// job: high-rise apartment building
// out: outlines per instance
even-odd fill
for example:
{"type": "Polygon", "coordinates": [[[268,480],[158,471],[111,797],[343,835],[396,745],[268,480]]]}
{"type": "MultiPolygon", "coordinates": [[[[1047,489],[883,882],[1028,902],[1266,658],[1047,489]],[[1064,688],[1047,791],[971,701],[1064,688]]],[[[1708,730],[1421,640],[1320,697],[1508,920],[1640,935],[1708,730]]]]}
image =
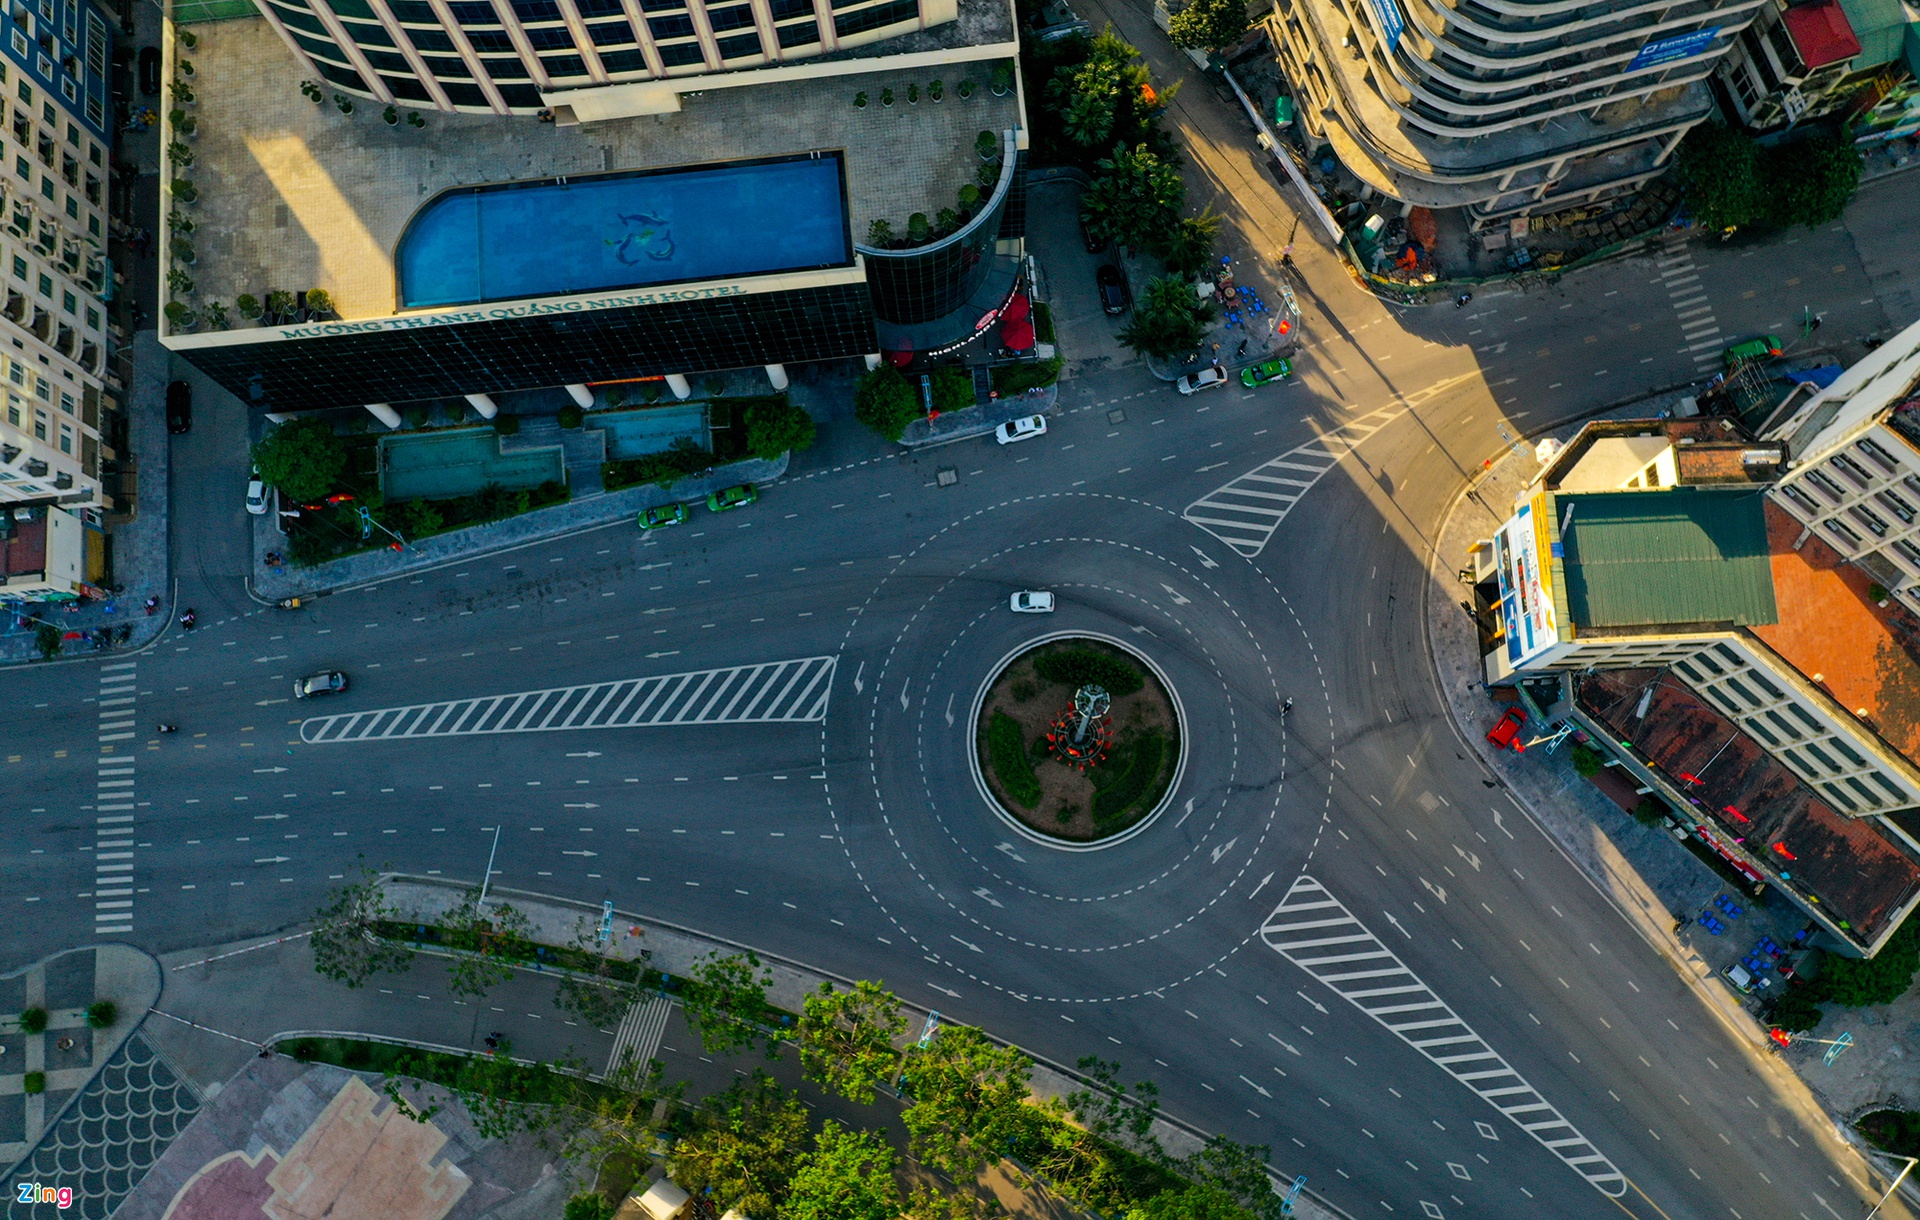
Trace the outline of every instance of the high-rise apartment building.
{"type": "Polygon", "coordinates": [[[1302,133],[1316,146],[1327,146],[1364,184],[1409,206],[1467,207],[1476,226],[1626,195],[1665,171],[1678,142],[1712,110],[1706,80],[1737,34],[1753,20],[1763,0],[1588,4],[1526,0],[1280,0],[1264,20],[1286,77],[1295,90],[1302,133]]]}
{"type": "Polygon", "coordinates": [[[5,402],[0,418],[0,505],[42,502],[81,506],[108,506],[100,484],[101,463],[115,456],[102,437],[108,413],[117,410],[119,385],[108,372],[108,343],[103,295],[107,290],[106,217],[110,35],[102,16],[80,0],[41,0],[11,5],[0,18],[6,56],[0,59],[0,276],[4,281],[4,303],[0,305],[0,379],[5,402]]]}

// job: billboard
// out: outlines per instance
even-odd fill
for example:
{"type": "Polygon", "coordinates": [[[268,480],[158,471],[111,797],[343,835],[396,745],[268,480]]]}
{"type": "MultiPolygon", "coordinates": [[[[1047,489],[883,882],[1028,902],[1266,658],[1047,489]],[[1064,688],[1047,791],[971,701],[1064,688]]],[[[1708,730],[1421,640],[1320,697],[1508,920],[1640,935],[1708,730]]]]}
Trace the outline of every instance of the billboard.
{"type": "Polygon", "coordinates": [[[1498,581],[1508,666],[1518,670],[1560,642],[1552,596],[1551,550],[1548,532],[1551,511],[1542,492],[1520,508],[1495,535],[1498,581]]]}
{"type": "Polygon", "coordinates": [[[1692,58],[1703,54],[1719,35],[1721,27],[1716,26],[1680,35],[1651,41],[1645,43],[1626,67],[1627,72],[1692,58]]]}
{"type": "Polygon", "coordinates": [[[1395,0],[1369,0],[1369,4],[1379,24],[1382,39],[1389,51],[1396,51],[1405,30],[1404,19],[1395,0]]]}

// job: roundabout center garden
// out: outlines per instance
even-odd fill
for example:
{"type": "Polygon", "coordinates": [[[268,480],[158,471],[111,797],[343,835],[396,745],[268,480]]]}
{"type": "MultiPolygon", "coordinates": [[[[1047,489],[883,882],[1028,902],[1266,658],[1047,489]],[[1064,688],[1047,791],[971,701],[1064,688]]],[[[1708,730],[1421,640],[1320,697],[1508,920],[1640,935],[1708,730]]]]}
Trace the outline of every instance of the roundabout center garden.
{"type": "Polygon", "coordinates": [[[979,772],[988,798],[1031,837],[1084,846],[1116,838],[1139,826],[1162,806],[1179,773],[1184,750],[1177,702],[1156,669],[1135,652],[1103,640],[1072,636],[1039,643],[1009,657],[984,691],[975,727],[979,772]]]}

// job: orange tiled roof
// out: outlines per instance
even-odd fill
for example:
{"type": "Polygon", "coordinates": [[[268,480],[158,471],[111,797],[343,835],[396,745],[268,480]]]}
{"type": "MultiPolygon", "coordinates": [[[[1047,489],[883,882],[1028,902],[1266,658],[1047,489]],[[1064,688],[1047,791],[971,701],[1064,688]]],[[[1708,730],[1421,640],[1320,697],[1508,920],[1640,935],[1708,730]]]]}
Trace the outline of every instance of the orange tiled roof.
{"type": "Polygon", "coordinates": [[[1860,714],[1883,738],[1913,761],[1920,762],[1920,663],[1887,620],[1899,610],[1878,608],[1868,596],[1869,575],[1848,563],[1815,533],[1797,552],[1792,547],[1804,526],[1769,500],[1766,507],[1772,575],[1780,622],[1750,630],[1808,678],[1822,675],[1821,685],[1848,710],[1860,714]]]}

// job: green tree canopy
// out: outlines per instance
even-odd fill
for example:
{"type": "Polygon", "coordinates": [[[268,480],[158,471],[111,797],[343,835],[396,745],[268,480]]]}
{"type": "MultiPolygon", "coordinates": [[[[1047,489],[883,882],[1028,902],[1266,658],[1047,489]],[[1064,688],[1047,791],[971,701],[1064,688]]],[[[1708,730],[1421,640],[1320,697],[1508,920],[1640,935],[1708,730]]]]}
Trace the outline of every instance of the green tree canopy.
{"type": "MultiPolygon", "coordinates": [[[[731,1055],[752,1049],[762,1036],[759,1028],[770,1018],[765,989],[772,979],[753,952],[729,955],[710,954],[695,965],[686,980],[682,998],[685,1017],[709,1055],[731,1055]]],[[[767,1057],[778,1058],[777,1041],[767,1041],[767,1057]]]]}
{"type": "Polygon", "coordinates": [[[1059,116],[1068,138],[1086,149],[1099,149],[1117,138],[1124,140],[1138,138],[1145,89],[1151,79],[1137,49],[1115,33],[1110,25],[1087,44],[1087,55],[1082,61],[1059,66],[1047,87],[1047,98],[1059,116]]]}
{"type": "Polygon", "coordinates": [[[862,376],[856,389],[855,414],[857,419],[891,441],[899,441],[906,427],[920,413],[915,388],[897,369],[886,363],[862,376]]]}
{"type": "Polygon", "coordinates": [[[524,914],[510,905],[499,903],[481,909],[477,890],[467,892],[461,903],[443,913],[436,922],[444,945],[456,952],[448,961],[449,990],[455,997],[483,998],[492,988],[512,978],[518,962],[531,957],[530,922],[524,914]]]}
{"type": "Polygon", "coordinates": [[[734,1207],[748,1215],[772,1217],[787,1198],[789,1183],[799,1169],[807,1148],[808,1118],[806,1107],[766,1074],[756,1071],[751,1078],[737,1081],[727,1091],[707,1098],[698,1109],[695,1131],[676,1145],[671,1156],[674,1181],[692,1191],[711,1191],[721,1212],[734,1207]]]}
{"type": "Polygon", "coordinates": [[[1764,180],[1768,186],[1770,220],[1782,226],[1799,224],[1814,227],[1838,219],[1858,186],[1863,166],[1861,155],[1852,141],[1826,134],[1817,134],[1769,148],[1762,158],[1764,180]]]}
{"type": "Polygon", "coordinates": [[[1081,196],[1081,209],[1094,235],[1131,246],[1154,248],[1171,239],[1179,225],[1184,204],[1184,182],[1175,166],[1141,144],[1132,147],[1116,145],[1112,154],[1097,163],[1094,181],[1081,196]]]}
{"type": "Polygon", "coordinates": [[[1212,266],[1215,241],[1222,225],[1222,218],[1209,207],[1198,215],[1184,218],[1160,238],[1153,251],[1165,264],[1168,271],[1182,275],[1198,275],[1212,266]]]}
{"type": "Polygon", "coordinates": [[[1858,185],[1862,164],[1857,148],[1844,138],[1817,133],[1763,148],[1745,133],[1719,124],[1703,123],[1689,133],[1676,156],[1676,171],[1687,189],[1687,203],[1697,224],[1714,231],[1750,225],[1821,225],[1839,217],[1858,185]]]}
{"type": "Polygon", "coordinates": [[[1032,1060],[1019,1050],[994,1044],[979,1030],[968,1026],[942,1025],[928,1047],[910,1053],[901,1081],[914,1100],[901,1116],[910,1134],[913,1156],[961,1180],[970,1179],[985,1165],[994,1162],[1028,1117],[1026,1102],[1032,1060]]]}
{"type": "Polygon", "coordinates": [[[1201,301],[1189,281],[1175,274],[1152,279],[1141,294],[1132,318],[1119,334],[1121,342],[1145,355],[1160,359],[1171,359],[1196,350],[1205,342],[1208,324],[1213,316],[1215,307],[1211,301],[1201,301]]]}
{"type": "Polygon", "coordinates": [[[278,425],[251,449],[252,462],[265,482],[280,489],[293,500],[302,502],[319,500],[334,491],[346,464],[346,450],[326,421],[312,417],[299,417],[278,425]]]}
{"type": "Polygon", "coordinates": [[[807,996],[797,1034],[804,1077],[862,1104],[873,1101],[876,1085],[886,1081],[900,1057],[893,1043],[907,1028],[897,999],[872,981],[862,980],[846,990],[836,990],[831,983],[823,982],[818,991],[807,996]]]}
{"type": "Polygon", "coordinates": [[[766,399],[751,404],[746,413],[747,448],[754,457],[773,460],[788,451],[803,451],[812,444],[816,433],[815,422],[805,410],[782,399],[766,399]]]}
{"type": "Polygon", "coordinates": [[[1190,0],[1187,6],[1172,16],[1168,31],[1170,39],[1175,45],[1183,48],[1214,49],[1230,45],[1245,35],[1249,27],[1246,0],[1190,0]]]}
{"type": "Polygon", "coordinates": [[[902,1210],[900,1195],[894,1180],[894,1155],[877,1131],[850,1131],[829,1120],[816,1138],[814,1149],[805,1155],[789,1184],[789,1197],[777,1213],[779,1220],[893,1220],[902,1210]]]}
{"type": "Polygon", "coordinates": [[[1216,1186],[1194,1182],[1183,1189],[1166,1190],[1129,1209],[1124,1220],[1253,1220],[1252,1214],[1237,1205],[1228,1193],[1216,1186]]]}
{"type": "Polygon", "coordinates": [[[316,973],[356,989],[375,974],[404,972],[413,963],[414,953],[403,946],[376,939],[373,934],[378,923],[399,918],[387,902],[375,870],[364,866],[358,879],[331,890],[325,904],[315,913],[309,942],[316,973]]]}

